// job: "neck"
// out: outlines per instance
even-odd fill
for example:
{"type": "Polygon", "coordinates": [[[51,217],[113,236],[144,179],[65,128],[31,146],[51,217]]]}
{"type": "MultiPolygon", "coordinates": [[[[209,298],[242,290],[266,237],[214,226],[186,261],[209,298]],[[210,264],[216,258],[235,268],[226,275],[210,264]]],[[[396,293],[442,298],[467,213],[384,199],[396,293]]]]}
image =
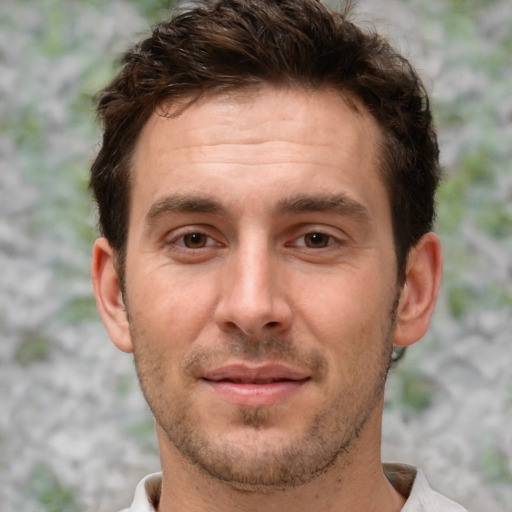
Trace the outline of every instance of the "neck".
{"type": "Polygon", "coordinates": [[[259,487],[243,488],[216,480],[188,462],[168,440],[164,433],[157,427],[163,471],[162,492],[158,512],[172,512],[176,510],[183,512],[226,512],[235,511],[254,512],[263,510],[284,512],[300,510],[304,512],[338,512],[344,510],[364,510],[368,512],[400,512],[406,500],[392,486],[383,473],[380,457],[380,429],[382,410],[382,403],[373,412],[358,436],[352,443],[348,451],[344,451],[324,472],[307,483],[294,487],[276,489],[259,487]]]}

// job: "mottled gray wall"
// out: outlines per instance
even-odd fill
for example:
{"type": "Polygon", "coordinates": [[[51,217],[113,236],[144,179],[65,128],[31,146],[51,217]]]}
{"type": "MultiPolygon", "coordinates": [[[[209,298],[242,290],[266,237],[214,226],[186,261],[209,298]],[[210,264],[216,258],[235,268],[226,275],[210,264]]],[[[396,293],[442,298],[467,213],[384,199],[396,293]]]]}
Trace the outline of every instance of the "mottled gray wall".
{"type": "MultiPolygon", "coordinates": [[[[163,1],[126,1],[0,0],[0,512],[29,511],[111,511],[129,503],[137,480],[159,466],[150,415],[139,393],[130,357],[113,349],[95,312],[89,280],[89,257],[95,221],[87,190],[87,168],[97,147],[98,132],[93,117],[90,97],[112,75],[114,58],[146,29],[163,1]]],[[[448,180],[440,190],[438,230],[445,244],[446,270],[440,305],[429,336],[409,351],[389,382],[384,421],[383,457],[421,465],[434,486],[476,512],[510,512],[512,504],[512,51],[512,3],[508,0],[391,0],[358,2],[358,19],[378,25],[416,64],[431,90],[448,180]]]]}

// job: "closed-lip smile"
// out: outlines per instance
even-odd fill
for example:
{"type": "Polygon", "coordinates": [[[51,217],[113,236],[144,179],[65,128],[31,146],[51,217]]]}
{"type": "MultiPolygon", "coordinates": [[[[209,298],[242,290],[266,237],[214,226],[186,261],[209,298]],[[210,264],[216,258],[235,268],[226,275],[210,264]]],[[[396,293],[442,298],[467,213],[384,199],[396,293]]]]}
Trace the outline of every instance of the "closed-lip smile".
{"type": "Polygon", "coordinates": [[[218,395],[222,399],[235,405],[246,407],[266,407],[283,401],[289,398],[310,380],[310,376],[305,372],[280,363],[270,363],[255,365],[244,363],[233,363],[205,371],[201,377],[218,395]]]}

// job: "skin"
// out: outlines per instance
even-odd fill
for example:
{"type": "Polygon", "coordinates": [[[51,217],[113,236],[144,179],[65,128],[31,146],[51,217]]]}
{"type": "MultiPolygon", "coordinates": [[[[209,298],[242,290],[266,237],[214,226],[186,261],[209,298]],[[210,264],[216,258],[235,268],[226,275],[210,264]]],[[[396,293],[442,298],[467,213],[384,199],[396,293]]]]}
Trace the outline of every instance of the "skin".
{"type": "Polygon", "coordinates": [[[380,444],[383,389],[393,343],[406,346],[418,340],[427,330],[442,275],[439,238],[427,233],[409,255],[405,285],[398,287],[389,201],[378,170],[380,130],[371,116],[346,104],[339,92],[265,87],[260,90],[203,98],[175,117],[152,116],[141,133],[134,156],[124,294],[120,288],[113,250],[103,237],[95,241],[92,272],[99,309],[113,342],[122,350],[134,353],[140,383],[156,420],[163,470],[163,487],[159,510],[338,510],[399,511],[406,500],[391,487],[381,469],[380,444]]]}

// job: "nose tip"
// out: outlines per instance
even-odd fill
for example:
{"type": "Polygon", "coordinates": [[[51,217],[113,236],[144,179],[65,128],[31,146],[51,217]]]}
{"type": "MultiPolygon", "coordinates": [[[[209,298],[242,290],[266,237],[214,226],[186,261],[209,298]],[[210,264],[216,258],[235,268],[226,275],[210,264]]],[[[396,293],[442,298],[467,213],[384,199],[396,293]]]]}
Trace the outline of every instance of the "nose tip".
{"type": "Polygon", "coordinates": [[[282,332],[289,328],[291,321],[291,309],[281,285],[274,277],[277,269],[259,264],[257,267],[244,266],[241,271],[232,273],[224,282],[221,295],[215,313],[215,319],[220,329],[225,332],[239,331],[248,336],[256,336],[264,334],[282,332]]]}
{"type": "Polygon", "coordinates": [[[239,331],[246,335],[251,337],[260,335],[264,333],[279,332],[286,330],[290,322],[290,315],[285,304],[277,304],[278,301],[274,300],[265,304],[261,300],[257,301],[252,301],[248,306],[245,301],[241,301],[233,296],[224,299],[217,309],[216,316],[216,321],[220,329],[226,332],[239,331]]]}
{"type": "Polygon", "coordinates": [[[285,330],[285,323],[283,322],[273,321],[267,322],[254,319],[249,320],[247,314],[245,318],[239,317],[235,320],[223,322],[218,322],[220,329],[225,332],[232,332],[237,331],[251,338],[257,338],[265,334],[277,333],[285,330]]]}

